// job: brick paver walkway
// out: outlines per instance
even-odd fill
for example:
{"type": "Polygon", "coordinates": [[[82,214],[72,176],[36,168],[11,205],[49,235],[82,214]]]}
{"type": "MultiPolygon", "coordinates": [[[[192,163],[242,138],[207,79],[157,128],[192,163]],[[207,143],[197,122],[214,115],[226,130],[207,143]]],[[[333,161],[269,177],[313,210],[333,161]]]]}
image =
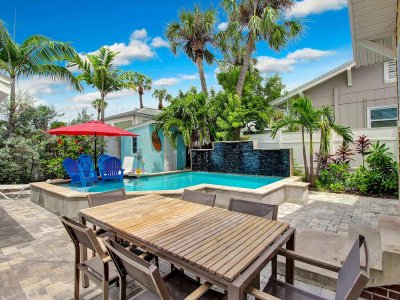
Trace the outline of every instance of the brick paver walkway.
{"type": "Polygon", "coordinates": [[[341,234],[347,234],[350,224],[358,224],[370,226],[376,228],[378,224],[378,214],[399,216],[399,200],[393,199],[372,198],[345,194],[338,194],[315,192],[310,192],[308,204],[304,206],[290,203],[285,203],[279,206],[279,219],[289,223],[299,229],[305,228],[341,234]]]}
{"type": "MultiPolygon", "coordinates": [[[[0,199],[0,299],[71,299],[73,295],[73,249],[72,244],[57,216],[30,202],[29,197],[17,200],[10,200],[0,199]]],[[[398,215],[398,200],[377,199],[344,195],[340,195],[317,193],[310,193],[310,203],[304,206],[287,203],[280,206],[279,216],[281,220],[289,222],[298,228],[309,228],[340,233],[346,233],[350,223],[361,224],[376,226],[378,214],[398,215]]],[[[88,289],[81,289],[81,299],[101,299],[101,290],[92,282],[88,289]]],[[[333,292],[300,282],[295,283],[321,296],[334,299],[333,292]]],[[[262,282],[265,284],[269,275],[269,270],[265,269],[262,273],[262,282]]],[[[111,299],[117,299],[117,287],[111,287],[111,299]]],[[[162,273],[168,272],[168,265],[162,261],[160,268],[162,273]]],[[[132,281],[130,285],[131,293],[139,287],[132,281]]]]}

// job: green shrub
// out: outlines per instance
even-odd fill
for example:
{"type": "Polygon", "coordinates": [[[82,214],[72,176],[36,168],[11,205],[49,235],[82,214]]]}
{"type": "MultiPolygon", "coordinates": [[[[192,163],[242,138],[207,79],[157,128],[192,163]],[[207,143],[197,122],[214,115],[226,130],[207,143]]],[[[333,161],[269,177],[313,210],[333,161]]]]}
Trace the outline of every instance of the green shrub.
{"type": "Polygon", "coordinates": [[[337,188],[336,184],[341,184],[344,190],[345,183],[349,177],[350,175],[349,169],[349,165],[347,164],[330,164],[323,170],[322,170],[316,184],[317,188],[318,188],[322,190],[331,190],[330,188],[332,185],[334,189],[337,188]]]}
{"type": "Polygon", "coordinates": [[[333,183],[329,185],[329,191],[336,193],[340,193],[345,191],[345,185],[341,182],[336,182],[338,183],[333,183]]]}

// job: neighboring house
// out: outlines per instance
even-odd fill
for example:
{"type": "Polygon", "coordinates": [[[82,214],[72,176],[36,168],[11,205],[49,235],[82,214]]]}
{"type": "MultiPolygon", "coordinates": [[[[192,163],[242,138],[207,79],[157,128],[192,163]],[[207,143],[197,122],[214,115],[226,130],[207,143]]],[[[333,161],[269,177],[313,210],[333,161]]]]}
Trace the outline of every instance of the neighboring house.
{"type": "Polygon", "coordinates": [[[10,92],[11,84],[10,85],[10,80],[7,76],[0,74],[0,101],[1,101],[5,99],[9,96],[10,92]]]}
{"type": "Polygon", "coordinates": [[[396,62],[392,60],[384,62],[384,58],[380,57],[382,61],[370,66],[357,68],[354,61],[349,62],[293,90],[283,97],[277,99],[271,102],[273,106],[284,106],[286,102],[297,95],[302,94],[309,97],[315,107],[331,106],[335,114],[336,121],[340,124],[354,128],[397,127],[397,106],[398,104],[396,82],[396,62]]]}
{"type": "MultiPolygon", "coordinates": [[[[398,157],[399,144],[398,121],[399,92],[397,86],[399,77],[398,72],[397,59],[399,48],[400,32],[399,19],[399,5],[397,0],[371,0],[365,1],[349,0],[349,14],[353,51],[353,60],[338,67],[291,91],[284,96],[272,101],[272,105],[286,109],[288,108],[288,100],[300,94],[310,97],[314,107],[331,106],[335,114],[335,118],[338,123],[351,127],[355,139],[361,135],[365,134],[373,141],[379,140],[387,145],[394,154],[398,157]]],[[[252,140],[257,140],[260,147],[268,149],[281,148],[292,148],[296,165],[301,166],[303,160],[302,155],[301,138],[299,133],[280,133],[274,140],[267,134],[250,136],[252,140]]],[[[335,152],[341,144],[341,138],[334,135],[331,144],[331,151],[335,152]]],[[[351,163],[352,168],[363,163],[358,154],[351,163]]],[[[313,139],[317,144],[319,137],[317,133],[313,139]]]]}
{"type": "Polygon", "coordinates": [[[143,168],[144,161],[144,172],[156,173],[168,171],[181,170],[186,167],[186,148],[181,137],[178,138],[176,148],[172,147],[168,140],[160,130],[157,134],[162,149],[156,149],[153,142],[155,136],[154,132],[156,127],[154,118],[160,111],[156,109],[148,108],[143,108],[108,117],[104,120],[108,124],[119,127],[139,135],[138,137],[107,138],[107,153],[121,158],[122,161],[125,156],[135,156],[134,168],[143,168]]]}
{"type": "Polygon", "coordinates": [[[340,124],[354,128],[396,127],[398,111],[397,73],[396,67],[397,61],[396,40],[398,4],[397,0],[372,0],[366,1],[348,0],[354,61],[345,64],[291,91],[287,95],[273,101],[272,105],[281,105],[291,98],[299,94],[303,94],[311,98],[313,104],[317,107],[329,105],[334,109],[336,119],[340,124]]]}

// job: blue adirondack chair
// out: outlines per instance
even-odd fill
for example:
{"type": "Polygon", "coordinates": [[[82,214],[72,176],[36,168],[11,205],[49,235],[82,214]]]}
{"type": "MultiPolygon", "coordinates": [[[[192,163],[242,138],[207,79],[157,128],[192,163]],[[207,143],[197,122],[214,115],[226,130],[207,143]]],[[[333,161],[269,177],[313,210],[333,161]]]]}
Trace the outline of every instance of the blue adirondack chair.
{"type": "Polygon", "coordinates": [[[80,178],[79,173],[78,162],[75,160],[71,158],[65,158],[62,163],[63,167],[67,174],[71,179],[70,185],[71,184],[72,185],[78,183],[80,183],[80,178]]]}
{"type": "Polygon", "coordinates": [[[79,172],[80,179],[82,186],[86,187],[88,183],[93,183],[98,181],[98,179],[97,174],[95,170],[93,161],[90,155],[84,154],[83,154],[79,156],[78,161],[78,166],[80,173],[79,172]]]}
{"type": "Polygon", "coordinates": [[[104,169],[103,164],[106,159],[110,157],[108,154],[101,154],[103,155],[99,155],[97,161],[99,174],[101,177],[102,170],[104,169]]]}
{"type": "Polygon", "coordinates": [[[106,181],[107,180],[113,180],[115,179],[122,183],[123,177],[124,169],[121,168],[121,162],[118,158],[114,157],[110,157],[106,159],[105,159],[103,163],[103,169],[101,173],[101,178],[102,182],[106,181]]]}

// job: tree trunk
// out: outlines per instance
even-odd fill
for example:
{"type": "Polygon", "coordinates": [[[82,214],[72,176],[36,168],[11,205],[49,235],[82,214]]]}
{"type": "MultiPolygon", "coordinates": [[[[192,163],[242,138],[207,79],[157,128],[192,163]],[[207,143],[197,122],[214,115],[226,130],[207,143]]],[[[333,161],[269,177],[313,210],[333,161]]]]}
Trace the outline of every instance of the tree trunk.
{"type": "Polygon", "coordinates": [[[306,181],[308,181],[309,177],[309,173],[307,159],[306,154],[305,137],[304,128],[302,125],[301,130],[302,139],[303,153],[303,160],[305,173],[306,181]]]}
{"type": "Polygon", "coordinates": [[[242,95],[245,79],[249,66],[252,54],[254,49],[255,41],[252,33],[250,31],[246,46],[246,50],[245,55],[243,59],[243,63],[236,87],[236,93],[240,98],[242,95]]]}
{"type": "Polygon", "coordinates": [[[143,97],[143,92],[139,91],[139,105],[141,110],[143,107],[143,102],[142,95],[143,97]]]}
{"type": "Polygon", "coordinates": [[[319,153],[317,163],[317,165],[315,177],[317,179],[319,177],[321,165],[322,159],[322,130],[321,132],[320,145],[319,149],[319,153]]]}
{"type": "Polygon", "coordinates": [[[9,110],[9,114],[8,125],[7,136],[9,137],[13,135],[15,131],[16,123],[15,117],[16,107],[16,84],[15,77],[13,78],[11,78],[11,88],[10,93],[9,110]]]}
{"type": "Polygon", "coordinates": [[[158,108],[160,111],[163,107],[163,104],[162,99],[159,99],[158,108]]]}
{"type": "Polygon", "coordinates": [[[99,107],[97,113],[98,111],[97,120],[100,120],[101,114],[101,110],[102,112],[101,107],[99,107]]]}
{"type": "Polygon", "coordinates": [[[207,88],[204,71],[203,60],[203,54],[198,52],[200,52],[201,51],[197,51],[196,54],[196,63],[198,68],[200,80],[201,82],[202,91],[205,96],[207,96],[208,93],[207,88]]]}
{"type": "Polygon", "coordinates": [[[312,188],[315,184],[314,168],[313,163],[313,158],[312,160],[313,154],[313,143],[312,130],[310,130],[310,143],[309,147],[310,155],[310,166],[309,170],[310,174],[309,179],[310,185],[312,188]]]}
{"type": "Polygon", "coordinates": [[[105,106],[104,104],[105,100],[105,96],[102,92],[101,95],[101,122],[104,122],[105,118],[105,106]]]}

